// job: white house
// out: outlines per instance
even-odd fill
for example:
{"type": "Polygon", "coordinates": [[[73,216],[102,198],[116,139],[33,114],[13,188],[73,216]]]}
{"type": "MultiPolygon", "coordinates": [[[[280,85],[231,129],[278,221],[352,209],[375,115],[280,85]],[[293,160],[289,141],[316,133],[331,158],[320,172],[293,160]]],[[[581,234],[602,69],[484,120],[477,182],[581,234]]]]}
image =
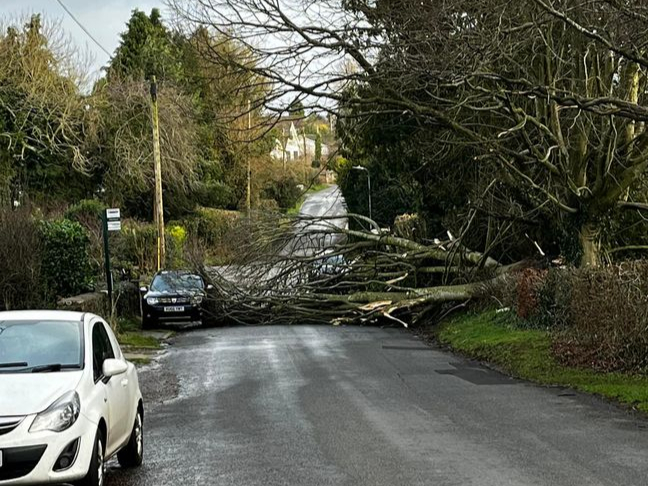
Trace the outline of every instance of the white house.
{"type": "MultiPolygon", "coordinates": [[[[291,123],[290,130],[290,136],[282,143],[280,139],[275,139],[275,146],[271,152],[272,157],[277,160],[288,161],[296,161],[305,158],[310,161],[314,160],[316,149],[316,141],[314,135],[299,134],[294,124],[295,123],[291,123]]],[[[329,149],[327,145],[322,144],[321,151],[321,158],[326,159],[329,154],[329,149]]]]}

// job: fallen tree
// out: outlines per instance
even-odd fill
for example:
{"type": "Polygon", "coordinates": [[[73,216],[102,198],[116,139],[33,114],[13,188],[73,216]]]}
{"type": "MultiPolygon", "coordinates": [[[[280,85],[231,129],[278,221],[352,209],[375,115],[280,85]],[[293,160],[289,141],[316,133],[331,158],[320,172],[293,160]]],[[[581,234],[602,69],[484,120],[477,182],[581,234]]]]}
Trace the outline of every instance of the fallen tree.
{"type": "Polygon", "coordinates": [[[464,247],[460,239],[449,238],[444,241],[417,242],[376,227],[374,222],[361,215],[349,214],[347,219],[338,217],[298,218],[291,219],[275,215],[261,217],[238,231],[247,232],[234,262],[229,266],[209,267],[204,265],[198,252],[194,252],[193,260],[198,269],[215,287],[208,306],[213,318],[240,324],[306,323],[335,323],[374,324],[392,320],[406,326],[414,325],[434,311],[441,312],[447,304],[463,302],[483,296],[485,287],[523,265],[503,265],[487,255],[464,247]]]}

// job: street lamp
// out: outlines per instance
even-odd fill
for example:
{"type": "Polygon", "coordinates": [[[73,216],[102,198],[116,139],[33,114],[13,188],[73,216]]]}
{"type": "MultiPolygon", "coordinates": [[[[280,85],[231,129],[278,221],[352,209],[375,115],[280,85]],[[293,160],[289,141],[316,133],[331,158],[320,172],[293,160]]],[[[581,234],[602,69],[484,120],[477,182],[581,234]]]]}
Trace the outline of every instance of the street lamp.
{"type": "Polygon", "coordinates": [[[368,194],[369,214],[369,218],[372,219],[372,206],[371,185],[371,179],[369,170],[365,167],[361,166],[357,165],[359,166],[353,166],[352,169],[366,172],[367,176],[368,190],[368,194]]]}

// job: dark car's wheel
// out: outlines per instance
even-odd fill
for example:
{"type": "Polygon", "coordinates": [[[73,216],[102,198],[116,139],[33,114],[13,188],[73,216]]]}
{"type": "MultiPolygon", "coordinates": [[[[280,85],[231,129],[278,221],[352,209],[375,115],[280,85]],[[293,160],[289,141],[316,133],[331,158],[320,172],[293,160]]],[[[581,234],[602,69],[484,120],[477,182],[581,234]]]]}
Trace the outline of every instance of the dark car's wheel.
{"type": "Polygon", "coordinates": [[[128,444],[118,453],[118,460],[120,465],[125,468],[132,468],[140,466],[143,460],[143,447],[144,443],[143,428],[143,416],[141,410],[138,409],[134,424],[128,444]]]}
{"type": "Polygon", "coordinates": [[[105,460],[104,439],[101,430],[97,430],[94,446],[88,472],[84,478],[74,484],[76,486],[103,486],[105,478],[105,460]]]}

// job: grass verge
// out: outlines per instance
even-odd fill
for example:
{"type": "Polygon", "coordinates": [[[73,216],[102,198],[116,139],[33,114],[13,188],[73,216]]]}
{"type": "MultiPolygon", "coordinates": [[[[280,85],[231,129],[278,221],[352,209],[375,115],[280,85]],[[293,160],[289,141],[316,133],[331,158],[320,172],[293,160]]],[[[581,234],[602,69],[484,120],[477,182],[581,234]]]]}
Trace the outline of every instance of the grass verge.
{"type": "Polygon", "coordinates": [[[131,362],[136,365],[142,366],[147,365],[151,363],[151,359],[147,357],[135,357],[128,360],[131,362]]]}
{"type": "Polygon", "coordinates": [[[489,311],[477,314],[463,314],[441,325],[436,335],[440,343],[447,345],[454,350],[474,358],[492,363],[511,375],[546,385],[568,386],[581,391],[596,394],[648,412],[648,377],[644,376],[619,373],[603,373],[592,370],[563,366],[554,358],[551,348],[551,336],[547,331],[524,329],[516,326],[515,317],[508,312],[502,313],[489,311]]]}
{"type": "Polygon", "coordinates": [[[133,317],[126,318],[118,318],[117,325],[118,331],[121,333],[136,332],[141,330],[141,319],[133,317]]]}
{"type": "Polygon", "coordinates": [[[161,348],[160,342],[157,338],[136,332],[125,332],[119,334],[118,339],[121,345],[125,347],[140,349],[151,349],[156,350],[161,348]]]}

